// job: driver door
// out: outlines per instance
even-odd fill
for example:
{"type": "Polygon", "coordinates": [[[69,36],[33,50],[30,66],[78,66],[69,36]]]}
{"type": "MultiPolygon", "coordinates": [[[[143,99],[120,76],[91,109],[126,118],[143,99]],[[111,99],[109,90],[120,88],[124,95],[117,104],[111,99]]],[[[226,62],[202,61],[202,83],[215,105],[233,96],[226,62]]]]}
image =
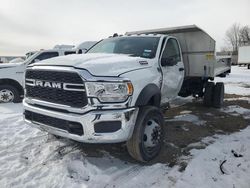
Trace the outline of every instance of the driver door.
{"type": "Polygon", "coordinates": [[[181,88],[184,78],[184,66],[182,58],[181,53],[180,47],[178,41],[174,38],[168,38],[163,49],[160,60],[160,64],[162,71],[163,75],[162,82],[162,86],[161,90],[162,94],[161,103],[166,103],[175,98],[178,94],[181,88]]]}

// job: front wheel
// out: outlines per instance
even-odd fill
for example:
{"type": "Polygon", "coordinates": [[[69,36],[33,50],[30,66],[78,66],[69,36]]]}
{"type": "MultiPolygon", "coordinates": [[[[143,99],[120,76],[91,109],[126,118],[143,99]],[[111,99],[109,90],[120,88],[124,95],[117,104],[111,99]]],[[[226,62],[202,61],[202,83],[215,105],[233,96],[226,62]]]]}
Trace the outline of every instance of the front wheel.
{"type": "Polygon", "coordinates": [[[13,103],[20,102],[20,96],[18,90],[14,87],[10,85],[0,85],[0,103],[3,102],[1,103],[15,102],[13,103]]]}
{"type": "Polygon", "coordinates": [[[127,148],[130,155],[135,159],[141,162],[147,162],[155,158],[160,152],[163,139],[163,132],[164,120],[163,115],[159,108],[152,106],[146,106],[140,108],[136,123],[132,137],[127,142],[127,148]]]}

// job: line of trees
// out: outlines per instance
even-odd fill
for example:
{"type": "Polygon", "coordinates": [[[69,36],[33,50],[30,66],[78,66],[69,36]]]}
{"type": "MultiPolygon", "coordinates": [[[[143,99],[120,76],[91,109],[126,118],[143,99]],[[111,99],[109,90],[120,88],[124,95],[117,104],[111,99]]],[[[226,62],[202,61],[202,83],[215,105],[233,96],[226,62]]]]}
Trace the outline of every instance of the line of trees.
{"type": "Polygon", "coordinates": [[[242,26],[238,23],[234,23],[226,32],[225,39],[225,43],[226,45],[220,50],[225,51],[231,51],[236,52],[238,51],[238,47],[242,45],[249,44],[250,44],[250,28],[248,25],[244,26],[242,26]]]}

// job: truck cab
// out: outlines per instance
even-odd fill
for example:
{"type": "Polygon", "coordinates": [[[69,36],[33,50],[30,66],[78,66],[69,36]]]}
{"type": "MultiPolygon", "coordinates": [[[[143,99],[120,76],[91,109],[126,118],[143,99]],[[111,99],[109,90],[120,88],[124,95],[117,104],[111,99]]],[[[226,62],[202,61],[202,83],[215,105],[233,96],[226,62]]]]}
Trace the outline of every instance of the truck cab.
{"type": "MultiPolygon", "coordinates": [[[[87,54],[101,54],[99,53],[108,54],[123,54],[129,57],[135,57],[136,62],[130,65],[131,64],[123,65],[127,63],[125,62],[118,65],[117,69],[125,68],[129,70],[121,75],[126,75],[130,79],[134,79],[134,72],[136,71],[139,79],[145,79],[145,74],[147,70],[150,70],[147,75],[149,80],[145,81],[145,83],[141,82],[140,86],[137,86],[135,93],[139,94],[142,89],[149,83],[147,82],[154,83],[157,87],[161,88],[161,101],[159,101],[159,105],[161,104],[168,103],[172,99],[176,97],[181,88],[184,77],[184,66],[181,53],[181,49],[178,41],[175,37],[158,34],[156,35],[141,35],[123,36],[106,39],[100,42],[88,51],[87,50],[87,54]],[[138,66],[138,70],[134,68],[138,66]]],[[[136,98],[139,96],[135,96],[135,100],[136,98]]],[[[102,74],[101,72],[98,74],[102,74]]]]}
{"type": "Polygon", "coordinates": [[[24,117],[25,123],[55,135],[86,143],[113,143],[126,142],[128,151],[132,157],[141,162],[146,162],[151,160],[159,154],[164,137],[163,130],[165,123],[161,107],[165,107],[172,100],[179,95],[183,96],[196,95],[203,98],[206,106],[220,107],[223,101],[224,93],[224,84],[211,82],[216,75],[215,66],[215,42],[207,33],[195,26],[184,26],[186,27],[160,29],[156,30],[129,32],[122,36],[113,37],[102,40],[89,49],[85,54],[59,57],[39,62],[29,65],[26,72],[25,81],[24,117]]]}
{"type": "Polygon", "coordinates": [[[75,50],[67,49],[54,49],[50,50],[42,50],[34,52],[28,52],[26,57],[27,57],[23,62],[17,63],[9,63],[1,64],[0,67],[0,103],[3,102],[19,102],[22,100],[24,93],[23,87],[24,85],[24,74],[27,66],[32,64],[36,62],[51,58],[60,56],[72,54],[76,53],[75,50]]]}

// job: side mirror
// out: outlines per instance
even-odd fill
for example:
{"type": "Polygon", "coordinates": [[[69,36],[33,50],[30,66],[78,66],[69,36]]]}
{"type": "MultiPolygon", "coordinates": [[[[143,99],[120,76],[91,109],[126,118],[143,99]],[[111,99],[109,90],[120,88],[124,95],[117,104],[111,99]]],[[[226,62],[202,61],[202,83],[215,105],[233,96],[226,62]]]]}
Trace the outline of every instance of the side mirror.
{"type": "Polygon", "coordinates": [[[176,60],[175,62],[174,58],[162,58],[161,61],[161,65],[164,66],[172,66],[176,64],[176,60]]]}
{"type": "Polygon", "coordinates": [[[87,49],[85,48],[81,49],[79,49],[77,50],[77,54],[82,54],[86,53],[87,49]]]}
{"type": "Polygon", "coordinates": [[[34,61],[35,63],[41,61],[38,59],[34,59],[34,61]]]}

